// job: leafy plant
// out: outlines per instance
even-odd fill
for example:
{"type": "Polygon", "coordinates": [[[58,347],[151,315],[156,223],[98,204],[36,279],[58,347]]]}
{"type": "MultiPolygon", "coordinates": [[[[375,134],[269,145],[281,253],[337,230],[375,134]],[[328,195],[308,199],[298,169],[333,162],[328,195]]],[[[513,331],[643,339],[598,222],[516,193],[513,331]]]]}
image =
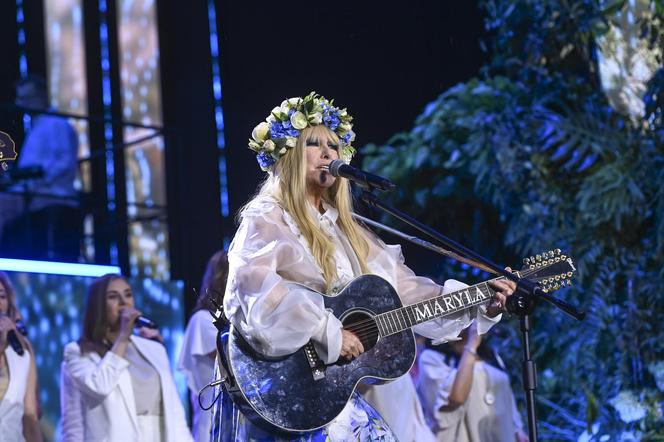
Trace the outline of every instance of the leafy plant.
{"type": "MultiPolygon", "coordinates": [[[[646,98],[646,114],[639,125],[612,109],[601,89],[597,74],[594,40],[605,31],[615,11],[624,7],[625,2],[571,1],[558,0],[530,1],[482,0],[491,37],[486,43],[493,57],[478,77],[449,89],[425,108],[410,132],[397,134],[385,146],[364,146],[364,167],[390,177],[400,186],[389,202],[499,262],[512,263],[515,258],[558,247],[575,256],[579,268],[577,284],[560,295],[588,312],[585,322],[576,323],[544,303],[535,312],[534,352],[541,374],[537,400],[542,440],[577,440],[584,432],[588,440],[608,435],[616,440],[664,440],[662,410],[664,396],[650,367],[664,360],[663,298],[664,282],[664,131],[662,127],[664,76],[661,70],[650,82],[646,98]],[[626,397],[634,399],[641,409],[635,414],[626,413],[626,397]],[[624,416],[640,417],[631,421],[624,416]]],[[[501,345],[505,357],[511,361],[512,379],[520,379],[520,344],[514,340],[501,345]]],[[[442,266],[422,270],[441,277],[465,271],[467,279],[473,279],[471,271],[445,261],[442,266]]],[[[516,337],[517,320],[506,321],[516,337]]],[[[661,29],[651,25],[648,31],[661,37],[661,29]]],[[[663,8],[659,0],[653,7],[663,8]]]]}

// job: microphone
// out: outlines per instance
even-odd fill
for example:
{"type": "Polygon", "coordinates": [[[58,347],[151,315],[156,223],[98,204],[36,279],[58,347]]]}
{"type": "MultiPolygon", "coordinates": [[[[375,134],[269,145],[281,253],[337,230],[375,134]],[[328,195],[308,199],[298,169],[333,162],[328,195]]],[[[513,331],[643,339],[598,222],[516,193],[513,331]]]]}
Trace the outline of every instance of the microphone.
{"type": "MultiPolygon", "coordinates": [[[[24,349],[15,332],[15,330],[9,330],[7,333],[7,340],[10,345],[15,352],[21,357],[24,353],[24,349]]],[[[27,335],[27,331],[22,321],[18,319],[14,321],[18,330],[25,335],[27,335]],[[22,332],[25,330],[25,333],[22,332]]],[[[0,313],[0,316],[9,316],[4,313],[0,313]]]]}
{"type": "Polygon", "coordinates": [[[376,189],[384,191],[393,191],[397,186],[389,180],[380,176],[368,173],[353,167],[345,163],[341,160],[337,159],[332,161],[328,166],[329,173],[336,177],[342,177],[348,179],[369,190],[376,189]]]}
{"type": "Polygon", "coordinates": [[[14,330],[10,330],[7,334],[7,339],[10,345],[15,352],[21,357],[24,353],[24,349],[16,334],[14,330]]]}
{"type": "Polygon", "coordinates": [[[15,323],[16,327],[16,331],[17,329],[22,335],[27,336],[28,334],[28,332],[24,322],[20,319],[16,319],[15,323]]]}
{"type": "Polygon", "coordinates": [[[134,327],[139,328],[144,327],[154,329],[158,328],[158,326],[155,322],[148,318],[144,316],[139,316],[135,321],[134,327]]]}

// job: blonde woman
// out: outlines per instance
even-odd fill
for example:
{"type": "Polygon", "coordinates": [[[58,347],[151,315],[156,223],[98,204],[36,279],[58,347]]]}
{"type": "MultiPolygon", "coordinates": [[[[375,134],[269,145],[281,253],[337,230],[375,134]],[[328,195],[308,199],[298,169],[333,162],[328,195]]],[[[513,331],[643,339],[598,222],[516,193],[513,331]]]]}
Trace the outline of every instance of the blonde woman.
{"type": "MultiPolygon", "coordinates": [[[[333,294],[354,278],[368,272],[381,276],[394,286],[405,304],[436,296],[444,289],[429,279],[418,277],[404,264],[399,246],[388,246],[353,220],[349,182],[333,177],[326,168],[335,158],[349,161],[354,151],[351,118],[345,109],[340,109],[324,98],[312,93],[306,97],[289,99],[273,109],[267,120],[255,127],[249,147],[257,153],[258,162],[268,175],[258,194],[245,206],[240,215],[241,223],[229,250],[229,281],[224,301],[226,315],[238,331],[261,353],[271,356],[292,354],[312,339],[321,359],[329,365],[341,358],[350,359],[365,351],[358,337],[342,328],[341,321],[325,308],[321,293],[333,294]]],[[[292,434],[294,440],[327,439],[333,441],[360,440],[396,440],[388,424],[358,394],[354,394],[341,414],[327,426],[311,433],[292,434]]],[[[495,287],[501,292],[487,311],[484,307],[462,313],[449,319],[433,321],[417,327],[418,333],[434,338],[453,338],[476,317],[482,330],[486,330],[497,321],[507,296],[513,292],[513,285],[501,284],[495,287]]],[[[290,440],[288,437],[267,434],[248,421],[224,395],[213,425],[214,440],[290,440]]]]}
{"type": "Polygon", "coordinates": [[[7,441],[41,441],[42,437],[39,425],[39,410],[37,384],[37,376],[34,353],[30,341],[17,330],[16,321],[21,318],[17,307],[15,291],[6,273],[0,271],[0,436],[0,440],[7,441]],[[15,340],[13,346],[10,340],[15,340]]]}

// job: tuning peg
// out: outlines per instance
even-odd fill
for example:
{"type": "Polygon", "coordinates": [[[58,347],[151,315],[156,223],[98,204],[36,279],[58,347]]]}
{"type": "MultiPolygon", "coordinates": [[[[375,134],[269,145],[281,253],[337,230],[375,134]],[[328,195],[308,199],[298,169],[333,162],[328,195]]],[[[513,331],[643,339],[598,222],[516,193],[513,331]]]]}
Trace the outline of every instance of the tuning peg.
{"type": "Polygon", "coordinates": [[[559,249],[555,249],[555,253],[556,255],[560,255],[561,254],[561,250],[559,249]]]}
{"type": "Polygon", "coordinates": [[[567,272],[567,277],[570,278],[572,277],[573,272],[569,271],[571,272],[567,272]]]}
{"type": "Polygon", "coordinates": [[[534,269],[535,267],[535,265],[531,264],[529,267],[529,269],[534,269]]]}
{"type": "Polygon", "coordinates": [[[561,260],[563,260],[567,259],[566,255],[561,255],[561,260]]]}
{"type": "Polygon", "coordinates": [[[537,256],[536,254],[536,260],[537,262],[541,262],[542,261],[542,257],[539,253],[537,256]]]}
{"type": "Polygon", "coordinates": [[[553,290],[558,290],[560,287],[561,286],[557,283],[556,282],[553,286],[553,290]]]}
{"type": "Polygon", "coordinates": [[[554,279],[556,280],[554,281],[559,281],[561,279],[560,276],[561,275],[556,275],[554,279]]]}
{"type": "Polygon", "coordinates": [[[530,264],[530,258],[524,258],[523,261],[524,264],[526,265],[530,264]]]}

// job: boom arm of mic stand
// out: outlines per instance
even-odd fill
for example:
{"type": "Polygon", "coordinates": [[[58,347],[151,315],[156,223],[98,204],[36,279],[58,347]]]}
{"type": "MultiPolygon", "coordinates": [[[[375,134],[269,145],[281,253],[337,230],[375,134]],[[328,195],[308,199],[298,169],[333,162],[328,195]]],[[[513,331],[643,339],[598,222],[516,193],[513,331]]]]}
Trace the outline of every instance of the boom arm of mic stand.
{"type": "MultiPolygon", "coordinates": [[[[543,299],[573,318],[580,321],[585,317],[585,312],[580,311],[573,306],[542,291],[539,285],[527,280],[521,278],[515,273],[510,273],[493,262],[473,251],[443,235],[435,230],[421,223],[403,212],[383,203],[372,192],[362,191],[361,198],[370,206],[378,208],[408,224],[427,235],[437,240],[454,252],[460,255],[468,257],[481,263],[498,274],[517,283],[517,292],[527,296],[531,296],[537,299],[543,299]]],[[[534,306],[533,300],[526,301],[524,299],[522,308],[530,307],[530,312],[534,306]]],[[[514,302],[522,296],[515,296],[514,302]]]]}

